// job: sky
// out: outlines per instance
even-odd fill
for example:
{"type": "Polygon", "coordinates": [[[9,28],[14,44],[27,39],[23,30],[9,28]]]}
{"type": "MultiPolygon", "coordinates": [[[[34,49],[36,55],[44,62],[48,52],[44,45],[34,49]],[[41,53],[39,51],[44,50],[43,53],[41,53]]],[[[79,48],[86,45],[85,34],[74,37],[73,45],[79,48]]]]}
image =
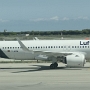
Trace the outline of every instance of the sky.
{"type": "Polygon", "coordinates": [[[0,32],[5,31],[3,30],[12,31],[33,31],[31,30],[38,31],[49,31],[70,30],[75,30],[90,29],[90,0],[0,0],[0,32]]]}

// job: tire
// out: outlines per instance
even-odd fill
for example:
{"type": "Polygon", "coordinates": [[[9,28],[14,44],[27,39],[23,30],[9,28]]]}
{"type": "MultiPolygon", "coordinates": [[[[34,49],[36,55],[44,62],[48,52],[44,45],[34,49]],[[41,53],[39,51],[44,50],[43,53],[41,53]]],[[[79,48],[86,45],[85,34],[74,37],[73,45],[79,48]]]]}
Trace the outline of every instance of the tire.
{"type": "Polygon", "coordinates": [[[55,62],[54,65],[56,67],[59,65],[55,62]]]}
{"type": "Polygon", "coordinates": [[[51,64],[50,67],[50,69],[55,69],[55,65],[53,64],[51,64]]]}

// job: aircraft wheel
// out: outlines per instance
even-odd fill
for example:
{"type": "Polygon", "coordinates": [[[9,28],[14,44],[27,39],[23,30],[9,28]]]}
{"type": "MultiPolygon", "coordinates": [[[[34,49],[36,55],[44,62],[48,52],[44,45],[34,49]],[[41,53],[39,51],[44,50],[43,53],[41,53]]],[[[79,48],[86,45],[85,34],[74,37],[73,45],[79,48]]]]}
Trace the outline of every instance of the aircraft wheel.
{"type": "Polygon", "coordinates": [[[51,64],[50,67],[50,69],[55,69],[55,65],[53,64],[51,64]]]}
{"type": "Polygon", "coordinates": [[[54,64],[55,68],[58,67],[58,63],[56,61],[54,64]]]}

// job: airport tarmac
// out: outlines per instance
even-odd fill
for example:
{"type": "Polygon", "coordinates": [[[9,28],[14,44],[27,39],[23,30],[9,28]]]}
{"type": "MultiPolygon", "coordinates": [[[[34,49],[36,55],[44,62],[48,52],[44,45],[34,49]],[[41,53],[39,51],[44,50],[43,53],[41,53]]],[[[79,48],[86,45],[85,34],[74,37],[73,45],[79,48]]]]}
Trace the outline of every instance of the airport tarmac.
{"type": "Polygon", "coordinates": [[[49,69],[49,67],[50,63],[0,63],[0,90],[90,90],[90,63],[86,63],[84,68],[66,68],[65,64],[59,63],[59,67],[56,69],[49,69]]]}

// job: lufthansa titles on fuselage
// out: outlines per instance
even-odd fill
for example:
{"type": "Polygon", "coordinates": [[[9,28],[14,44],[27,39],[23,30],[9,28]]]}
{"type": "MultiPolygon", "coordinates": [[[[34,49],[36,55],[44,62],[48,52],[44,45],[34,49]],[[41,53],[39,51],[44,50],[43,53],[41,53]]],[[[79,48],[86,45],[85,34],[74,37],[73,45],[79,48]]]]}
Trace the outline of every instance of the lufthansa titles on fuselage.
{"type": "Polygon", "coordinates": [[[90,41],[80,41],[80,45],[89,45],[90,41]]]}

